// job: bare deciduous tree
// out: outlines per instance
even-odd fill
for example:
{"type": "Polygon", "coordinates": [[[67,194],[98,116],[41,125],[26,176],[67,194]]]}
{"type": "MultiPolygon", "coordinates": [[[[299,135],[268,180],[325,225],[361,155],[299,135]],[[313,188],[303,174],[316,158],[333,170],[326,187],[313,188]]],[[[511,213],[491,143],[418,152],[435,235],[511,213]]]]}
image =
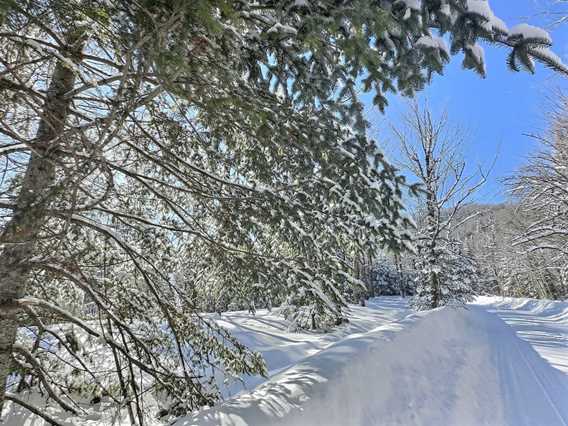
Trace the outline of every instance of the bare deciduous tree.
{"type": "Polygon", "coordinates": [[[405,117],[405,128],[392,128],[400,144],[403,159],[402,166],[417,178],[422,187],[424,197],[417,214],[419,263],[423,270],[419,279],[426,282],[420,282],[416,299],[419,307],[434,308],[452,301],[466,301],[471,293],[471,283],[455,281],[455,275],[461,267],[464,273],[463,281],[472,280],[473,269],[470,261],[462,251],[458,242],[452,237],[452,233],[477,214],[462,218],[458,214],[474,194],[486,181],[486,176],[480,169],[478,173],[468,174],[466,162],[461,155],[460,148],[463,138],[463,131],[450,125],[446,112],[436,119],[427,106],[420,107],[418,103],[412,103],[409,112],[405,117]]]}
{"type": "Polygon", "coordinates": [[[543,281],[545,286],[542,292],[544,297],[557,298],[564,294],[566,290],[555,286],[565,287],[568,283],[566,282],[568,253],[568,98],[561,96],[551,115],[551,126],[548,134],[544,136],[532,135],[539,141],[541,148],[516,175],[508,181],[513,194],[520,202],[520,211],[526,219],[524,227],[513,241],[513,245],[524,250],[532,258],[541,258],[538,266],[531,262],[530,268],[549,277],[543,281]]]}

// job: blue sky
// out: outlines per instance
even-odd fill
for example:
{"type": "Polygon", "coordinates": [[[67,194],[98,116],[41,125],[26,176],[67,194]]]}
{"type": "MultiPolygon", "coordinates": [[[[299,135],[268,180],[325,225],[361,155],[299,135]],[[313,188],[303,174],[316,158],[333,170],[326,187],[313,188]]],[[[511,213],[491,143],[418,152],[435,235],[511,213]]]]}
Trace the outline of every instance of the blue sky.
{"type": "MultiPolygon", "coordinates": [[[[535,142],[523,133],[537,133],[545,129],[547,120],[546,114],[555,90],[562,89],[568,94],[568,79],[557,75],[543,66],[538,66],[535,76],[525,72],[517,73],[510,72],[506,65],[507,50],[487,45],[485,49],[487,76],[484,80],[471,71],[462,69],[460,55],[454,57],[442,76],[435,76],[430,86],[419,95],[426,98],[434,111],[447,110],[451,121],[464,127],[468,135],[464,151],[465,159],[472,165],[490,165],[497,154],[496,162],[486,187],[478,197],[479,201],[498,202],[504,199],[500,179],[517,169],[536,146],[535,142]]],[[[554,43],[553,50],[568,64],[568,23],[557,27],[551,27],[551,17],[541,15],[546,8],[546,0],[489,0],[496,15],[502,18],[511,27],[523,21],[544,27],[551,33],[554,43]]],[[[390,105],[383,115],[367,101],[367,118],[372,124],[372,136],[386,143],[385,151],[389,153],[387,124],[398,122],[406,107],[406,100],[398,96],[390,96],[390,105]]]]}

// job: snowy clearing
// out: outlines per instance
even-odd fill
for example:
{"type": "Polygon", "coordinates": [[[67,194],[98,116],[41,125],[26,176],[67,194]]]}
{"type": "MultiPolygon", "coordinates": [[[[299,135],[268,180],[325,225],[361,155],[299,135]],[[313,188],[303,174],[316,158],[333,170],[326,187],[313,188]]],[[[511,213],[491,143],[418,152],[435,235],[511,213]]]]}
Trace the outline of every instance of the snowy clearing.
{"type": "MultiPolygon", "coordinates": [[[[268,332],[258,341],[258,334],[246,336],[252,340],[247,342],[263,352],[273,373],[300,358],[302,353],[311,355],[273,377],[250,393],[243,393],[218,406],[178,420],[176,426],[205,425],[306,425],[315,424],[338,425],[568,425],[568,376],[553,366],[567,365],[568,352],[562,352],[563,344],[547,345],[546,340],[537,336],[555,339],[568,333],[568,323],[560,319],[568,309],[568,303],[494,298],[482,298],[466,309],[446,308],[410,316],[403,300],[394,298],[371,299],[368,308],[353,308],[357,316],[349,326],[332,334],[307,339],[305,334],[286,336],[284,332],[276,333],[268,332]],[[375,320],[377,327],[368,331],[375,320]]],[[[262,315],[257,318],[242,319],[234,331],[241,334],[251,323],[262,324],[262,315]]],[[[272,331],[284,324],[269,324],[272,331]]],[[[230,319],[233,324],[240,319],[233,314],[230,319]]]]}

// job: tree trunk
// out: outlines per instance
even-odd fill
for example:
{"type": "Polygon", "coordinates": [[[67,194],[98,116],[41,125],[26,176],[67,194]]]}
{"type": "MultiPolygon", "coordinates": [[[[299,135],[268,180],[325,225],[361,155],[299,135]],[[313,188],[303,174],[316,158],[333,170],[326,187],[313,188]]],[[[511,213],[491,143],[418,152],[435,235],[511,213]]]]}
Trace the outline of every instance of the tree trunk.
{"type": "MultiPolygon", "coordinates": [[[[428,231],[430,235],[429,248],[429,261],[431,270],[435,269],[438,262],[436,250],[438,231],[439,226],[438,221],[438,211],[435,192],[430,185],[428,185],[427,196],[427,221],[428,231]]],[[[433,309],[438,307],[440,303],[440,293],[438,276],[436,272],[430,272],[431,300],[431,308],[433,309]]]]}
{"type": "Polygon", "coordinates": [[[395,253],[394,256],[394,261],[397,273],[397,275],[399,286],[399,291],[400,297],[405,298],[406,296],[406,288],[405,284],[406,284],[403,280],[402,262],[401,257],[399,253],[395,253]]]}
{"type": "Polygon", "coordinates": [[[436,273],[432,272],[431,275],[431,281],[432,301],[431,308],[434,309],[440,306],[440,298],[439,283],[438,278],[436,273]]]}
{"type": "MultiPolygon", "coordinates": [[[[27,262],[34,254],[35,242],[47,218],[46,210],[49,202],[55,194],[55,162],[57,158],[57,147],[61,144],[71,100],[63,96],[74,88],[75,76],[72,69],[58,61],[54,69],[39,122],[36,137],[33,142],[33,149],[11,219],[0,236],[1,249],[0,256],[0,417],[1,417],[8,377],[12,368],[12,349],[15,342],[18,326],[18,299],[26,296],[26,284],[30,269],[27,262]]],[[[68,38],[76,60],[83,46],[76,35],[68,38]]]]}

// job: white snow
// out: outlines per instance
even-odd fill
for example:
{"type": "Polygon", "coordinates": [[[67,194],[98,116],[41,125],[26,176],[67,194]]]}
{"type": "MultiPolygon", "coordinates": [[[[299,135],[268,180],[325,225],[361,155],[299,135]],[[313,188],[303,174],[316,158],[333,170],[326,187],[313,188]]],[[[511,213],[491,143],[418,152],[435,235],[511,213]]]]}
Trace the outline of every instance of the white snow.
{"type": "MultiPolygon", "coordinates": [[[[226,402],[177,419],[174,426],[274,426],[305,426],[309,425],[350,426],[452,425],[545,426],[568,425],[568,302],[559,302],[491,297],[481,297],[466,308],[445,308],[413,315],[404,299],[383,297],[368,300],[368,307],[350,306],[350,322],[327,333],[290,331],[290,323],[273,311],[259,310],[255,316],[245,311],[214,315],[215,319],[246,345],[262,353],[267,363],[270,378],[250,377],[241,382],[227,383],[222,389],[226,402]]],[[[24,426],[44,424],[21,409],[12,410],[6,424],[24,426]]],[[[94,426],[109,425],[100,420],[109,418],[102,413],[79,424],[94,426]]],[[[154,420],[148,424],[157,425],[160,421],[154,420]]]]}
{"type": "Polygon", "coordinates": [[[430,35],[423,35],[417,40],[416,45],[419,46],[425,46],[423,47],[438,49],[444,51],[448,55],[450,55],[450,51],[445,42],[444,39],[438,36],[430,35]]]}
{"type": "Polygon", "coordinates": [[[467,0],[467,8],[469,12],[475,13],[482,16],[486,19],[486,26],[489,28],[504,34],[508,34],[508,29],[506,25],[502,19],[496,17],[489,4],[488,0],[467,0]]]}
{"type": "Polygon", "coordinates": [[[268,35],[269,34],[274,33],[280,33],[288,35],[296,35],[297,32],[296,29],[290,26],[282,24],[278,22],[276,22],[272,27],[267,30],[268,35]]]}
{"type": "MultiPolygon", "coordinates": [[[[553,315],[568,313],[568,304],[563,303],[561,308],[522,310],[523,305],[499,306],[494,299],[483,299],[467,308],[447,308],[409,316],[400,321],[388,323],[365,333],[349,336],[298,362],[249,393],[243,393],[216,407],[178,419],[175,426],[246,425],[367,425],[568,425],[568,377],[540,356],[521,333],[537,336],[544,326],[540,320],[550,317],[550,323],[568,333],[568,323],[556,324],[553,315]]],[[[386,301],[406,312],[400,299],[374,299],[380,310],[386,301]]],[[[297,338],[286,343],[293,349],[297,338]]],[[[562,359],[568,360],[566,351],[562,359]]],[[[397,317],[391,312],[388,317],[397,317]]],[[[279,364],[288,364],[288,359],[279,364]]]]}
{"type": "MultiPolygon", "coordinates": [[[[290,322],[282,318],[275,309],[272,313],[265,310],[259,310],[254,316],[245,311],[223,313],[217,321],[220,325],[227,329],[244,344],[262,354],[266,362],[270,377],[295,364],[308,356],[313,355],[333,344],[347,337],[367,332],[379,326],[391,323],[404,317],[410,313],[405,301],[398,298],[380,298],[368,302],[368,307],[350,306],[349,322],[328,333],[290,330],[290,322]]],[[[243,390],[251,390],[257,385],[265,381],[262,377],[247,377],[240,381],[228,385],[223,391],[224,396],[232,396],[243,390]]]]}
{"type": "Polygon", "coordinates": [[[519,337],[531,344],[536,351],[552,366],[568,374],[568,302],[519,298],[479,297],[477,302],[495,313],[513,329],[519,337]]]}
{"type": "Polygon", "coordinates": [[[475,44],[470,44],[466,45],[466,48],[473,56],[476,62],[476,63],[480,64],[483,68],[484,73],[486,72],[485,63],[485,56],[484,49],[477,43],[473,43],[475,44]]]}
{"type": "Polygon", "coordinates": [[[421,10],[422,5],[422,1],[420,0],[402,0],[403,3],[405,3],[406,7],[412,9],[419,11],[421,10]]]}
{"type": "Polygon", "coordinates": [[[510,34],[512,37],[519,36],[525,39],[541,39],[545,40],[548,44],[552,44],[552,40],[551,37],[547,31],[541,28],[537,27],[525,23],[517,25],[510,30],[510,34]]]}

